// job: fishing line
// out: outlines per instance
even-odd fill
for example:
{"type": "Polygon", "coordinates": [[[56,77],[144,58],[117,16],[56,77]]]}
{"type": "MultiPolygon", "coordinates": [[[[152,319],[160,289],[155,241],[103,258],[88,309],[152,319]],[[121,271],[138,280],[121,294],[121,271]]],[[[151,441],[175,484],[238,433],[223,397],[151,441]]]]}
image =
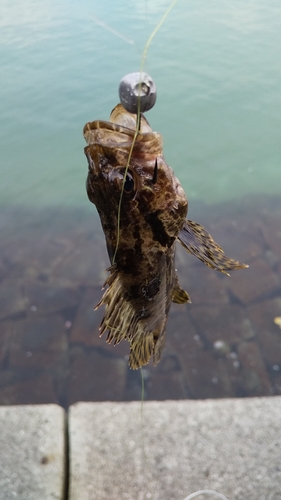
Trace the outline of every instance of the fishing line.
{"type": "Polygon", "coordinates": [[[186,496],[185,500],[190,500],[200,495],[206,495],[215,496],[220,499],[223,500],[227,500],[227,498],[222,494],[216,491],[212,490],[201,490],[190,494],[187,498],[186,496]]]}
{"type": "Polygon", "coordinates": [[[140,367],[141,377],[141,424],[142,436],[143,450],[145,461],[146,464],[146,456],[144,444],[144,431],[143,412],[143,406],[145,395],[144,375],[142,368],[143,367],[140,367]]]}
{"type": "Polygon", "coordinates": [[[122,33],[118,31],[114,28],[100,19],[96,16],[92,15],[89,15],[90,19],[92,19],[95,23],[111,33],[128,43],[132,45],[136,44],[135,43],[134,40],[133,40],[126,36],[122,33]]]}
{"type": "MultiPolygon", "coordinates": [[[[123,196],[127,173],[129,168],[132,155],[136,140],[140,132],[141,118],[140,105],[141,83],[140,80],[138,91],[138,104],[136,122],[136,128],[129,153],[124,173],[120,196],[118,207],[117,220],[117,230],[116,245],[112,261],[112,265],[116,264],[115,263],[116,255],[118,250],[120,239],[120,230],[121,212],[121,208],[123,196]]],[[[167,9],[157,25],[150,35],[145,45],[144,50],[142,56],[140,68],[140,74],[142,74],[148,50],[153,39],[163,24],[165,20],[174,6],[178,0],[173,0],[170,5],[167,9]]],[[[145,396],[144,377],[142,367],[140,367],[141,377],[141,423],[142,445],[144,460],[144,465],[146,469],[147,463],[147,459],[145,451],[144,440],[144,432],[143,409],[144,400],[145,396]]]]}
{"type": "MultiPolygon", "coordinates": [[[[117,220],[117,232],[116,245],[112,261],[112,264],[114,264],[119,245],[120,239],[120,230],[121,208],[122,202],[127,173],[129,168],[132,154],[135,144],[138,135],[140,131],[141,118],[140,105],[140,97],[141,83],[140,81],[138,92],[138,104],[136,124],[136,128],[132,142],[124,174],[118,207],[117,220]]],[[[177,0],[173,0],[169,7],[167,9],[157,25],[152,32],[147,41],[143,52],[141,61],[140,70],[140,74],[142,74],[148,50],[153,39],[163,24],[165,20],[174,6],[177,2],[177,0]]]]}
{"type": "Polygon", "coordinates": [[[147,455],[146,455],[144,439],[145,435],[145,429],[143,417],[144,417],[144,412],[143,410],[145,395],[144,373],[142,367],[140,367],[141,379],[141,430],[142,449],[143,457],[143,488],[144,490],[145,482],[145,470],[148,469],[147,462],[147,455]]]}

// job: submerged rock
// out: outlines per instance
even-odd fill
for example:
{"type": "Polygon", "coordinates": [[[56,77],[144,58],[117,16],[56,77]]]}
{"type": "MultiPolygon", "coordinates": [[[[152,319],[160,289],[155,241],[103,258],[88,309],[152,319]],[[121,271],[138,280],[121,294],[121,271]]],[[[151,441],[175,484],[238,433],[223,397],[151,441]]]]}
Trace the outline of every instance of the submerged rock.
{"type": "MultiPolygon", "coordinates": [[[[75,208],[35,211],[6,209],[0,216],[0,247],[0,404],[17,404],[58,402],[65,406],[79,400],[129,400],[141,397],[141,375],[128,370],[128,345],[108,346],[104,338],[99,338],[99,327],[103,310],[94,311],[94,307],[102,296],[101,287],[104,281],[108,264],[103,238],[99,223],[90,212],[75,208]]],[[[249,197],[237,203],[207,206],[195,203],[192,218],[200,220],[230,255],[250,265],[249,269],[228,277],[207,269],[178,250],[177,267],[181,282],[190,295],[192,303],[172,308],[167,329],[167,342],[164,356],[158,367],[148,366],[145,371],[145,397],[149,399],[208,398],[281,394],[281,330],[273,319],[281,316],[281,200],[268,197],[249,197]]]]}

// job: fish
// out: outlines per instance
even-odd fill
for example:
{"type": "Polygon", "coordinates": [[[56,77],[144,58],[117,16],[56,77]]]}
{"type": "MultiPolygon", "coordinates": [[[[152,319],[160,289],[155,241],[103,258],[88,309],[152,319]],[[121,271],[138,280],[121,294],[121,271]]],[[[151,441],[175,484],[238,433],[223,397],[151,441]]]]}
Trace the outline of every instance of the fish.
{"type": "Polygon", "coordinates": [[[119,103],[111,112],[109,121],[97,120],[84,125],[83,134],[87,144],[84,150],[88,163],[88,174],[86,184],[88,198],[96,207],[105,237],[110,266],[107,270],[109,274],[104,285],[105,290],[100,301],[95,308],[105,305],[104,315],[100,327],[100,336],[107,332],[107,343],[119,344],[124,339],[130,344],[129,365],[131,369],[137,369],[148,363],[152,359],[155,366],[159,362],[165,345],[167,319],[172,301],[179,304],[190,302],[189,294],[181,288],[175,266],[176,241],[180,242],[186,251],[198,258],[207,266],[228,275],[229,271],[249,267],[225,256],[223,249],[217,244],[202,225],[187,219],[188,203],[184,190],[172,169],[166,162],[163,155],[163,143],[161,134],[153,131],[143,113],[137,127],[135,114],[130,113],[119,103]]]}

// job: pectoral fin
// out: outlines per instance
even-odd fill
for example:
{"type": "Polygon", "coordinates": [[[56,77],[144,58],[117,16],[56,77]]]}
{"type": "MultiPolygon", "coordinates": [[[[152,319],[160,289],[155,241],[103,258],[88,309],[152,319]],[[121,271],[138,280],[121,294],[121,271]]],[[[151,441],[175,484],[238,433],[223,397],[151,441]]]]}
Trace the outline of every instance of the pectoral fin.
{"type": "Polygon", "coordinates": [[[191,303],[190,297],[189,296],[187,292],[180,287],[177,277],[176,276],[176,281],[172,294],[172,301],[175,303],[182,304],[187,302],[191,303]]]}
{"type": "Polygon", "coordinates": [[[248,266],[225,256],[223,249],[215,242],[210,234],[206,231],[204,227],[197,223],[190,220],[186,220],[179,234],[178,239],[185,249],[200,260],[207,266],[223,273],[229,275],[228,271],[244,268],[248,268],[248,266]]]}

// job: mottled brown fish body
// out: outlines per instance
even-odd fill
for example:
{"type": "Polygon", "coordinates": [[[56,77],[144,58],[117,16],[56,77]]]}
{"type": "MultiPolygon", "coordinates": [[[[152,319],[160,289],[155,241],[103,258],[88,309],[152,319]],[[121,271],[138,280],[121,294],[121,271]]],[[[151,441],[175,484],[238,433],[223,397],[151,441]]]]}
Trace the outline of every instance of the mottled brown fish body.
{"type": "Polygon", "coordinates": [[[88,144],[85,148],[85,152],[89,166],[87,182],[87,191],[90,201],[96,205],[101,221],[106,240],[111,266],[108,270],[110,274],[105,284],[107,288],[98,306],[104,304],[105,310],[104,317],[100,327],[101,335],[108,330],[107,342],[119,343],[123,338],[130,342],[130,352],[129,363],[131,368],[135,369],[149,362],[151,355],[155,364],[159,361],[165,342],[165,329],[171,302],[183,303],[189,301],[189,295],[180,288],[175,270],[175,242],[177,238],[187,250],[209,266],[225,273],[229,270],[247,266],[226,257],[223,251],[201,225],[186,220],[188,203],[185,194],[173,171],[165,162],[162,151],[162,139],[159,133],[153,132],[146,119],[142,116],[138,134],[136,136],[136,116],[127,112],[120,103],[112,111],[109,122],[99,120],[86,124],[84,128],[84,136],[88,144]],[[135,134],[135,141],[132,149],[135,134]]]}
{"type": "Polygon", "coordinates": [[[84,129],[84,135],[89,145],[84,149],[89,163],[89,172],[87,182],[87,190],[89,198],[97,207],[106,239],[109,257],[112,264],[115,253],[114,264],[110,269],[110,275],[107,281],[108,287],[100,303],[106,305],[105,313],[101,328],[101,334],[108,329],[108,342],[118,343],[123,339],[129,340],[131,349],[129,364],[132,368],[136,368],[148,362],[152,354],[156,363],[159,359],[164,345],[165,328],[175,282],[175,241],[184,222],[187,211],[187,200],[184,192],[172,170],[166,163],[162,154],[162,140],[160,134],[153,132],[144,118],[134,145],[126,177],[118,221],[118,209],[125,171],[135,132],[135,117],[127,112],[119,104],[113,111],[109,120],[122,118],[121,122],[130,123],[131,129],[117,123],[98,121],[87,124],[84,129]],[[157,182],[154,174],[157,161],[157,182]]]}

